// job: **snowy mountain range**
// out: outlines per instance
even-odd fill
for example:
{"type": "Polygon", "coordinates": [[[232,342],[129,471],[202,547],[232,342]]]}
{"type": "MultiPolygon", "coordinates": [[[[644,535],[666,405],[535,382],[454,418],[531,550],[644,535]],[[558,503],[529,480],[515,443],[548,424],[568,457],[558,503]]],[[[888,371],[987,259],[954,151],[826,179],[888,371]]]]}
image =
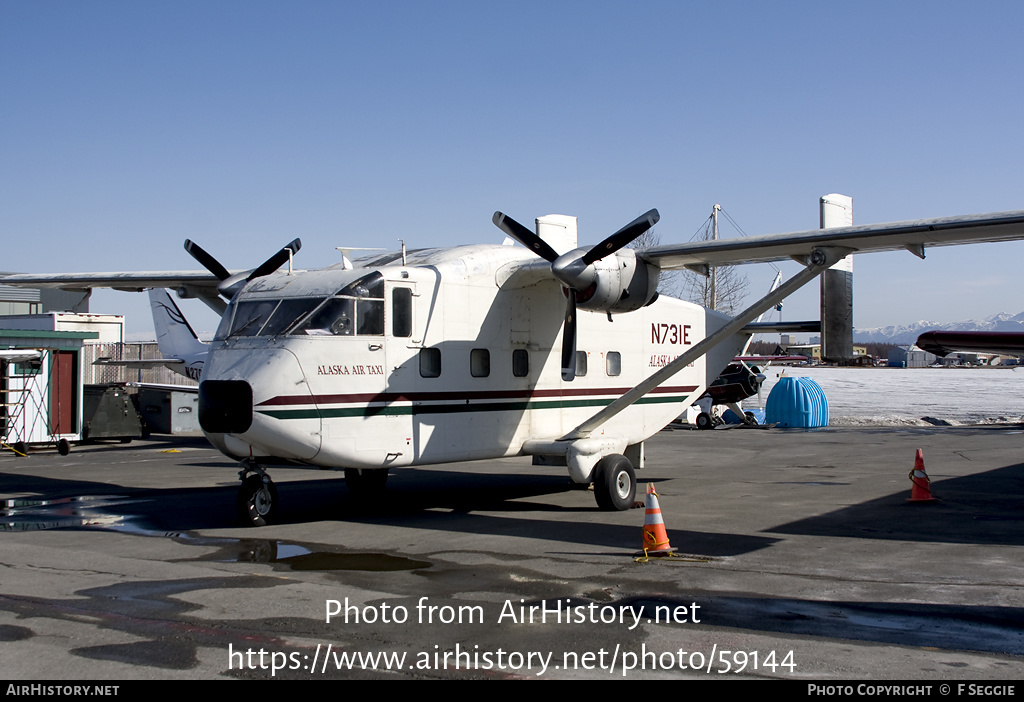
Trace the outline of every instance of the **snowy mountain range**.
{"type": "Polygon", "coordinates": [[[981,321],[971,320],[956,322],[938,322],[923,320],[907,325],[888,326],[872,328],[855,328],[853,335],[855,342],[882,342],[898,344],[906,344],[913,343],[921,333],[934,330],[955,331],[991,331],[1024,332],[1024,312],[1014,315],[1004,313],[996,314],[981,321]]]}

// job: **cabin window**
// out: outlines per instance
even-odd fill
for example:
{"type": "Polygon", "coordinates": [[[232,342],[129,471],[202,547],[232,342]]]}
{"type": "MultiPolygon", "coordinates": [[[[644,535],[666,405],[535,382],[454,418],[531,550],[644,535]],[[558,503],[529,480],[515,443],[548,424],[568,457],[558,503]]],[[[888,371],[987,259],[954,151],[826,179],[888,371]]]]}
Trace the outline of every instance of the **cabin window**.
{"type": "Polygon", "coordinates": [[[439,349],[435,348],[422,348],[419,353],[419,360],[420,376],[428,378],[439,377],[441,373],[441,353],[439,349]]]}
{"type": "Polygon", "coordinates": [[[584,377],[587,373],[587,364],[588,354],[584,351],[576,351],[576,370],[575,375],[578,377],[584,377]]]}
{"type": "Polygon", "coordinates": [[[489,350],[485,349],[472,349],[470,356],[470,368],[472,377],[488,377],[490,372],[489,350]]]}
{"type": "Polygon", "coordinates": [[[621,357],[619,352],[612,351],[607,353],[606,360],[606,367],[607,375],[612,376],[618,376],[621,372],[621,357]]]}
{"type": "Polygon", "coordinates": [[[527,349],[515,349],[512,353],[512,369],[514,377],[527,377],[529,374],[529,357],[527,349]]]}
{"type": "Polygon", "coordinates": [[[412,290],[409,288],[398,287],[393,289],[392,294],[392,335],[395,337],[410,337],[412,332],[412,290]]]}

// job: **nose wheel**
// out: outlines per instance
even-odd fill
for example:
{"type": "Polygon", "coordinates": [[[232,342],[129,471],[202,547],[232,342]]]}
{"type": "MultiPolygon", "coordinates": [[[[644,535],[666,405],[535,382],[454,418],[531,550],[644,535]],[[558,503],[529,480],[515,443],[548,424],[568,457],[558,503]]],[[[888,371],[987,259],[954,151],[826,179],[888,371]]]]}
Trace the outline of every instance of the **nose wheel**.
{"type": "Polygon", "coordinates": [[[246,525],[260,527],[276,521],[278,500],[276,486],[267,474],[260,469],[242,478],[242,483],[239,489],[237,503],[239,520],[246,525]]]}

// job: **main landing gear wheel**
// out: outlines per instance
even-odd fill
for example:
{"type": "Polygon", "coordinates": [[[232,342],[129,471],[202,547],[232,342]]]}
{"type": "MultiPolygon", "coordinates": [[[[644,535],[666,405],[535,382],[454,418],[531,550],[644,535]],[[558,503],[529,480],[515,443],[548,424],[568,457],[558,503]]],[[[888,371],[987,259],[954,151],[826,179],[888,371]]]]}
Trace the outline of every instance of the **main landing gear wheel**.
{"type": "Polygon", "coordinates": [[[622,511],[632,508],[635,500],[636,480],[633,466],[626,457],[618,454],[612,454],[601,459],[595,468],[594,477],[594,487],[595,497],[600,509],[607,511],[622,511]]]}
{"type": "Polygon", "coordinates": [[[238,495],[238,511],[239,519],[245,524],[253,526],[264,526],[276,520],[278,499],[276,487],[270,479],[257,474],[252,474],[243,479],[238,495]]]}
{"type": "Polygon", "coordinates": [[[751,426],[758,426],[758,421],[755,415],[751,412],[745,412],[744,423],[751,426]]]}
{"type": "Polygon", "coordinates": [[[698,429],[704,430],[713,429],[715,424],[713,417],[708,412],[701,412],[696,419],[696,425],[698,429]]]}
{"type": "Polygon", "coordinates": [[[356,496],[371,496],[380,494],[385,490],[388,474],[388,469],[364,469],[346,468],[344,472],[346,485],[351,493],[356,496]]]}

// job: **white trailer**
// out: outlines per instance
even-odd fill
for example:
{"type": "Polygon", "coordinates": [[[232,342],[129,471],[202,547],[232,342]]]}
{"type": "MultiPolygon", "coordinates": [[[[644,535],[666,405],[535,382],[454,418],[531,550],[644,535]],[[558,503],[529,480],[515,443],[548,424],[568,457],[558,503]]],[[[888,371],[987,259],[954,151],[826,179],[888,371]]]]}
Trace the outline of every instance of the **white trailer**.
{"type": "Polygon", "coordinates": [[[82,345],[85,340],[95,340],[99,335],[95,332],[79,332],[0,329],[0,441],[3,447],[23,455],[31,445],[54,444],[63,455],[70,451],[70,442],[82,440],[82,345]]]}

